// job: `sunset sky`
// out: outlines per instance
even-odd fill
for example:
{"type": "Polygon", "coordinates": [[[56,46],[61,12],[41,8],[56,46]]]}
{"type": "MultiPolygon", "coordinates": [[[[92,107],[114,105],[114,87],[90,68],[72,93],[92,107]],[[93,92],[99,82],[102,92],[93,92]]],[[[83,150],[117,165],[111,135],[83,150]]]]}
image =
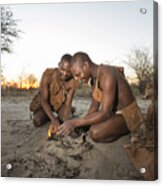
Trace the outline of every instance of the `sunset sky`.
{"type": "MultiPolygon", "coordinates": [[[[149,0],[144,1],[122,2],[109,2],[87,3],[66,3],[44,4],[32,4],[10,5],[14,18],[22,20],[19,23],[19,27],[24,33],[21,34],[21,39],[14,43],[14,54],[3,54],[1,57],[1,62],[4,67],[4,75],[9,80],[14,79],[16,80],[23,69],[27,74],[32,73],[36,75],[36,77],[40,79],[43,71],[48,67],[56,67],[62,55],[66,53],[73,54],[78,51],[82,51],[87,52],[93,61],[99,64],[109,62],[110,64],[124,66],[123,60],[124,61],[132,48],[144,46],[150,48],[151,52],[153,48],[152,44],[153,42],[153,2],[149,0]],[[139,13],[141,8],[146,8],[147,12],[146,14],[139,13]]],[[[133,75],[132,71],[125,66],[125,75],[133,75]]]]}

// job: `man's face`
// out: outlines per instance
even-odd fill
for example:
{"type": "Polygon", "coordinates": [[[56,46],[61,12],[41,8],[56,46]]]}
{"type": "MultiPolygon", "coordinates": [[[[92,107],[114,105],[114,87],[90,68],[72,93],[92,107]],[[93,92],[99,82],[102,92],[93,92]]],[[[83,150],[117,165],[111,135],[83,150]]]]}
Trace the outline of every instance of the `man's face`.
{"type": "Polygon", "coordinates": [[[74,64],[71,69],[72,75],[73,73],[74,79],[78,80],[76,81],[81,81],[85,83],[88,83],[90,77],[89,72],[88,66],[85,64],[83,64],[82,68],[80,65],[76,64],[74,64]]]}
{"type": "Polygon", "coordinates": [[[69,62],[64,60],[65,61],[61,61],[59,65],[59,76],[61,80],[65,81],[72,77],[72,74],[70,70],[70,63],[69,62]]]}

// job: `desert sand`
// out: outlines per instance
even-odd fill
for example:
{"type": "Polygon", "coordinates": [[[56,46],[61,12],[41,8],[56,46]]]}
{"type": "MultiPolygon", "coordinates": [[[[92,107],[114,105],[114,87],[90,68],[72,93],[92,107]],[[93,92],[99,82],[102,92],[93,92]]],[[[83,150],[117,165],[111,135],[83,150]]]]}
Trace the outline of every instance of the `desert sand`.
{"type": "MultiPolygon", "coordinates": [[[[126,135],[111,143],[96,143],[91,140],[87,132],[83,132],[76,136],[70,136],[53,141],[47,141],[47,135],[48,123],[39,128],[34,127],[30,118],[29,108],[29,104],[32,98],[31,96],[3,96],[1,100],[1,112],[2,116],[1,127],[1,145],[2,151],[1,166],[1,173],[3,177],[21,177],[64,178],[87,179],[97,179],[126,180],[144,180],[143,176],[139,172],[133,165],[123,147],[123,144],[130,143],[130,134],[126,135]],[[7,170],[7,164],[11,164],[11,169],[7,170]]],[[[90,99],[77,97],[73,100],[73,105],[77,107],[76,115],[79,116],[83,115],[89,106],[90,99]]],[[[143,112],[145,113],[149,104],[147,100],[140,100],[139,98],[138,102],[143,112]]]]}

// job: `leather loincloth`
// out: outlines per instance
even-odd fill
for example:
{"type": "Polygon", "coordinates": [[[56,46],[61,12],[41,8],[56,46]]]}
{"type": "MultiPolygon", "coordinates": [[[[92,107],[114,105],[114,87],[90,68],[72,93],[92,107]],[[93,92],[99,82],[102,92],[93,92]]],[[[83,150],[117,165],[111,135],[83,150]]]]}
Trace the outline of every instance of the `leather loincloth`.
{"type": "Polygon", "coordinates": [[[127,128],[128,128],[130,132],[136,132],[140,127],[143,121],[143,116],[139,107],[135,99],[134,101],[127,106],[121,110],[119,110],[115,113],[118,114],[122,114],[126,122],[127,126],[127,128]]]}

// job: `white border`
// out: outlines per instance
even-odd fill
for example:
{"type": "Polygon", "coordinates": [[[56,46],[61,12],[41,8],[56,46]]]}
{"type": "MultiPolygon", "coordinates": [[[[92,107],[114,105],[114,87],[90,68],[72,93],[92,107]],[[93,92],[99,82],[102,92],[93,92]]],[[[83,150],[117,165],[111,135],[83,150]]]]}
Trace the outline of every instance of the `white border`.
{"type": "MultiPolygon", "coordinates": [[[[163,155],[163,148],[162,150],[163,142],[163,133],[162,135],[163,129],[163,114],[160,113],[163,109],[163,102],[161,98],[163,94],[162,89],[163,91],[163,84],[161,83],[160,83],[163,78],[162,67],[163,60],[162,56],[162,45],[163,41],[161,35],[162,32],[163,34],[163,29],[162,23],[163,23],[162,19],[163,13],[162,6],[163,8],[163,1],[161,0],[157,0],[159,7],[159,23],[158,21],[159,29],[159,79],[159,102],[158,100],[159,106],[159,133],[158,131],[159,139],[159,178],[158,180],[154,182],[134,181],[126,181],[98,180],[80,180],[60,179],[45,179],[25,178],[0,178],[0,185],[9,186],[7,185],[18,186],[27,186],[30,184],[34,184],[35,186],[39,185],[40,186],[46,184],[46,186],[50,185],[55,184],[58,186],[68,186],[81,185],[85,184],[91,186],[98,186],[96,185],[103,186],[108,186],[108,184],[114,185],[118,185],[127,186],[140,184],[141,185],[146,185],[148,186],[152,184],[163,185],[163,169],[161,165],[163,165],[162,159],[163,155]]],[[[9,0],[0,0],[0,4],[8,4],[29,3],[45,3],[66,2],[93,2],[96,0],[78,0],[80,1],[74,0],[23,0],[13,0],[15,1],[9,0]]],[[[100,1],[107,1],[105,0],[97,0],[100,1]]]]}

